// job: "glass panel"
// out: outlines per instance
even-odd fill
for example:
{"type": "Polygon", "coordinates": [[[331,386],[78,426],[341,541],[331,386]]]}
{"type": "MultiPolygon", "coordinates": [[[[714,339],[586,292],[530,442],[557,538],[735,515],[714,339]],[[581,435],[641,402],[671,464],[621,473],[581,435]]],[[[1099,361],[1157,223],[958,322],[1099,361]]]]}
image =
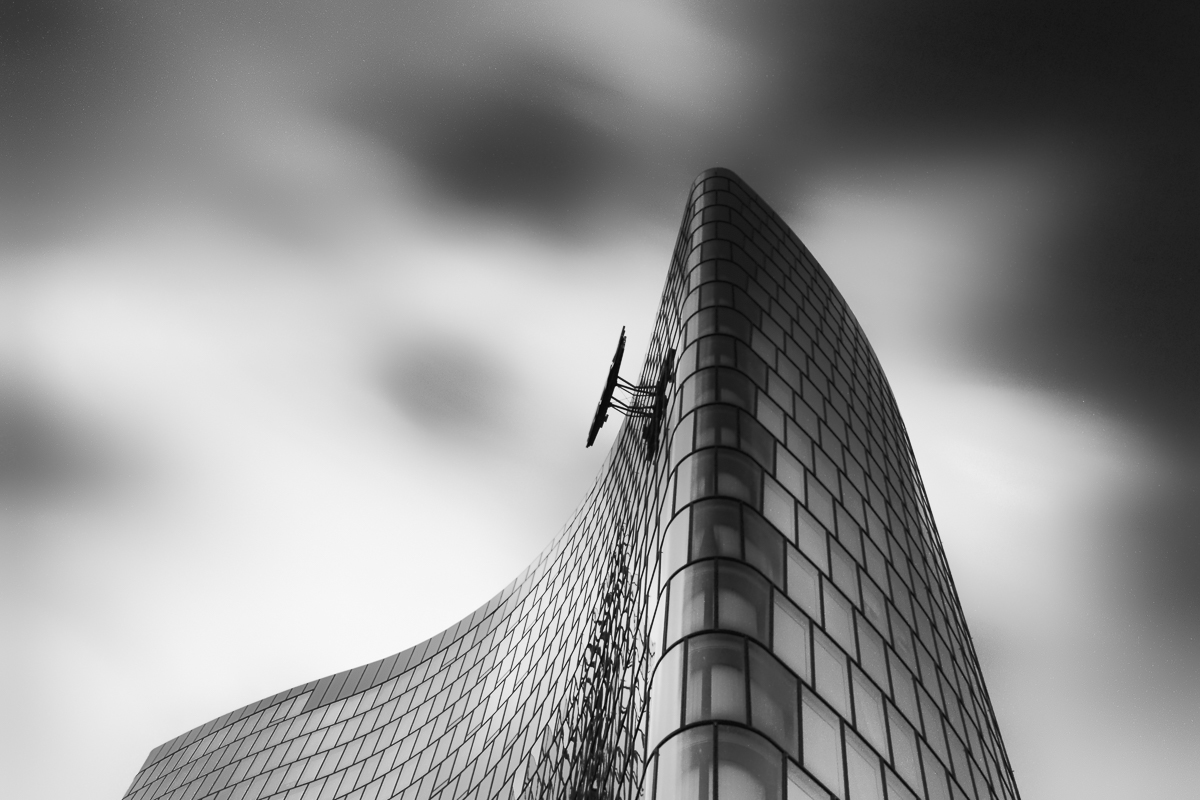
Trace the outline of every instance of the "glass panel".
{"type": "Polygon", "coordinates": [[[830,543],[831,561],[831,574],[835,583],[842,592],[856,605],[858,604],[857,570],[855,561],[837,541],[830,543]]]}
{"type": "Polygon", "coordinates": [[[790,541],[795,539],[795,501],[771,476],[764,476],[763,515],[790,541]]]}
{"type": "Polygon", "coordinates": [[[696,449],[719,445],[733,447],[738,447],[737,414],[738,410],[730,406],[718,405],[702,407],[697,413],[696,436],[696,449]]]}
{"type": "Polygon", "coordinates": [[[765,642],[769,641],[768,617],[770,604],[770,587],[762,577],[743,564],[721,560],[718,564],[718,627],[747,634],[765,642]]]}
{"type": "Polygon", "coordinates": [[[922,783],[917,751],[916,737],[913,728],[902,717],[894,706],[888,705],[887,709],[891,738],[893,761],[898,772],[911,786],[920,790],[922,783]]]}
{"type": "Polygon", "coordinates": [[[898,707],[907,717],[910,722],[916,724],[920,722],[915,691],[911,674],[898,658],[891,658],[890,662],[893,696],[898,707]]]}
{"type": "Polygon", "coordinates": [[[667,636],[668,645],[690,633],[715,627],[715,571],[712,561],[692,565],[675,576],[671,581],[668,611],[667,636]]]}
{"type": "Polygon", "coordinates": [[[742,450],[750,455],[759,465],[768,470],[772,469],[774,465],[774,439],[762,425],[747,414],[742,413],[740,417],[740,445],[742,450]]]}
{"type": "Polygon", "coordinates": [[[819,630],[814,630],[814,656],[815,684],[822,697],[827,701],[845,717],[850,717],[850,704],[846,657],[837,645],[819,630]]]}
{"type": "Polygon", "coordinates": [[[734,636],[711,634],[689,639],[687,669],[686,716],[688,723],[710,719],[726,719],[741,722],[746,722],[744,651],[744,640],[734,636]]]}
{"type": "Polygon", "coordinates": [[[685,731],[667,741],[659,751],[657,783],[654,800],[711,800],[714,796],[713,765],[713,735],[711,726],[703,726],[685,731]]]}
{"type": "Polygon", "coordinates": [[[882,592],[871,580],[863,579],[862,583],[863,603],[864,614],[874,627],[883,632],[887,632],[888,628],[887,624],[886,605],[882,592]]]}
{"type": "Polygon", "coordinates": [[[879,757],[851,731],[846,732],[847,752],[847,769],[849,796],[854,800],[883,800],[883,791],[879,757]]]}
{"type": "Polygon", "coordinates": [[[819,621],[821,620],[820,596],[820,574],[816,567],[797,551],[789,547],[787,551],[788,560],[787,571],[787,594],[794,602],[811,617],[819,621]]]}
{"type": "Polygon", "coordinates": [[[652,749],[664,738],[680,726],[681,718],[682,683],[681,678],[683,645],[670,650],[659,663],[653,679],[650,696],[649,721],[649,745],[652,749]]]}
{"type": "Polygon", "coordinates": [[[945,767],[922,742],[921,751],[928,791],[929,800],[950,800],[945,767]]]}
{"type": "Polygon", "coordinates": [[[747,509],[744,514],[745,550],[745,560],[757,568],[774,583],[783,586],[783,576],[784,540],[767,522],[754,511],[747,509]]]}
{"type": "Polygon", "coordinates": [[[827,534],[818,521],[802,506],[798,506],[797,511],[797,544],[801,551],[815,564],[822,570],[828,571],[828,555],[827,534]]]}
{"type": "Polygon", "coordinates": [[[789,761],[787,765],[788,769],[787,782],[787,800],[829,800],[830,795],[814,781],[796,764],[789,761]]]}
{"type": "Polygon", "coordinates": [[[718,725],[717,767],[718,797],[739,800],[782,800],[782,757],[777,749],[761,737],[747,730],[718,725]]]}
{"type": "Polygon", "coordinates": [[[888,752],[883,700],[882,695],[866,676],[855,668],[852,675],[856,728],[877,751],[884,754],[888,752]]]}
{"type": "Polygon", "coordinates": [[[720,366],[735,366],[736,340],[725,336],[710,336],[699,341],[699,367],[720,366]]]}
{"type": "Polygon", "coordinates": [[[809,622],[800,611],[778,593],[775,598],[773,649],[777,656],[798,675],[806,681],[810,680],[809,666],[810,660],[809,622]]]}
{"type": "Polygon", "coordinates": [[[806,769],[839,797],[843,797],[842,764],[842,747],[840,722],[836,714],[808,690],[804,688],[802,695],[803,764],[806,769]]]}
{"type": "Polygon", "coordinates": [[[857,654],[854,644],[853,617],[853,610],[848,600],[827,581],[824,585],[824,611],[825,629],[853,658],[857,654]]]}
{"type": "Polygon", "coordinates": [[[911,791],[896,774],[889,769],[885,769],[885,782],[887,790],[887,796],[888,800],[918,800],[917,796],[911,791]]]}
{"type": "Polygon", "coordinates": [[[663,573],[667,578],[687,562],[688,531],[689,527],[690,509],[685,509],[672,520],[664,534],[662,560],[663,573]]]}
{"type": "Polygon", "coordinates": [[[741,558],[740,507],[736,502],[715,500],[699,502],[693,507],[692,560],[718,556],[741,558]]]}
{"type": "Polygon", "coordinates": [[[717,450],[717,491],[720,495],[741,500],[757,508],[759,504],[761,470],[745,454],[727,450],[717,450]]]}
{"type": "Polygon", "coordinates": [[[671,440],[671,450],[670,463],[673,468],[693,449],[692,435],[695,418],[695,414],[689,414],[676,427],[671,440]]]}
{"type": "Polygon", "coordinates": [[[798,757],[797,692],[797,680],[772,656],[764,649],[753,643],[749,645],[750,686],[751,700],[751,725],[766,734],[792,757],[798,757]]]}

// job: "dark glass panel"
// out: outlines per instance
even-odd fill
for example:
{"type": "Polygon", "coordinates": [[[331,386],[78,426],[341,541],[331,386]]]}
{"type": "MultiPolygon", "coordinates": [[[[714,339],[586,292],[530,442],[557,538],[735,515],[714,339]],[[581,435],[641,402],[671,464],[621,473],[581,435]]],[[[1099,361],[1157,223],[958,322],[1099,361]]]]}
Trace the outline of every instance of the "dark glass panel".
{"type": "Polygon", "coordinates": [[[740,434],[741,448],[746,452],[762,467],[767,470],[771,470],[774,465],[774,439],[768,431],[752,417],[742,412],[740,416],[740,434]]]}
{"type": "Polygon", "coordinates": [[[727,366],[732,367],[736,365],[736,340],[723,336],[710,336],[698,341],[699,352],[698,363],[701,368],[713,366],[727,366]]]}
{"type": "Polygon", "coordinates": [[[703,562],[689,566],[671,580],[668,614],[667,641],[671,643],[686,635],[697,631],[711,629],[715,623],[715,572],[713,562],[703,562]]]}
{"type": "Polygon", "coordinates": [[[759,503],[761,471],[747,456],[739,452],[727,450],[716,450],[717,492],[723,496],[736,498],[756,507],[759,503]]]}
{"type": "Polygon", "coordinates": [[[692,560],[718,556],[742,558],[741,540],[740,505],[732,501],[708,500],[696,503],[693,507],[692,546],[692,560]]]}
{"type": "Polygon", "coordinates": [[[738,447],[738,410],[732,406],[718,405],[708,405],[697,410],[697,420],[695,445],[696,449],[718,445],[733,447],[738,447]]]}
{"type": "Polygon", "coordinates": [[[761,516],[751,510],[745,510],[744,518],[745,560],[765,574],[776,585],[783,586],[783,568],[785,541],[761,516]]]}
{"type": "Polygon", "coordinates": [[[744,640],[739,637],[719,634],[706,634],[688,640],[686,703],[686,721],[690,723],[711,719],[723,719],[741,722],[746,722],[746,680],[744,664],[744,640]]]}
{"type": "Polygon", "coordinates": [[[751,643],[749,649],[750,688],[751,698],[751,725],[768,735],[793,758],[798,758],[798,692],[796,678],[774,657],[758,645],[751,643]]]}
{"type": "Polygon", "coordinates": [[[718,627],[743,633],[765,642],[769,641],[768,619],[770,603],[770,587],[760,575],[743,564],[721,560],[718,564],[718,627]]]}

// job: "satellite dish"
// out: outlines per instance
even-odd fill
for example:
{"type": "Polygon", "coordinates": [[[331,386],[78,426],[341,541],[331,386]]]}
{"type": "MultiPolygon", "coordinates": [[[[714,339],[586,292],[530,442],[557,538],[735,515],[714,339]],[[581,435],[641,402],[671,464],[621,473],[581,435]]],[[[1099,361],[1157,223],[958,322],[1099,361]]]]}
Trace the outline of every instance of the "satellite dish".
{"type": "Polygon", "coordinates": [[[607,413],[611,405],[614,391],[617,386],[619,373],[626,341],[625,327],[622,328],[618,344],[609,371],[603,391],[590,428],[587,440],[587,448],[592,446],[601,427],[607,419],[607,413]]]}

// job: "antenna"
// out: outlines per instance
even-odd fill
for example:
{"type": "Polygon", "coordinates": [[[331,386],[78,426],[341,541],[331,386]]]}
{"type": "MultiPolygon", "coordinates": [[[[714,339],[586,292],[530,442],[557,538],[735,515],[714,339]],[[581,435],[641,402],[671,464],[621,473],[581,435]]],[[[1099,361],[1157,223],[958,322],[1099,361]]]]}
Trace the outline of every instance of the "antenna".
{"type": "Polygon", "coordinates": [[[592,446],[600,429],[608,417],[607,412],[612,403],[613,394],[618,384],[619,378],[619,372],[626,342],[625,329],[623,325],[618,343],[598,405],[589,431],[586,448],[592,446]]]}
{"type": "Polygon", "coordinates": [[[613,409],[626,416],[646,419],[642,434],[647,446],[647,458],[653,460],[663,416],[666,410],[666,393],[668,384],[674,381],[674,368],[675,348],[668,349],[661,364],[657,381],[654,385],[635,385],[619,377],[619,372],[626,342],[625,328],[623,327],[605,385],[588,434],[587,447],[592,446],[600,429],[608,417],[608,410],[613,409]],[[629,395],[628,400],[619,400],[613,397],[618,387],[629,395]]]}

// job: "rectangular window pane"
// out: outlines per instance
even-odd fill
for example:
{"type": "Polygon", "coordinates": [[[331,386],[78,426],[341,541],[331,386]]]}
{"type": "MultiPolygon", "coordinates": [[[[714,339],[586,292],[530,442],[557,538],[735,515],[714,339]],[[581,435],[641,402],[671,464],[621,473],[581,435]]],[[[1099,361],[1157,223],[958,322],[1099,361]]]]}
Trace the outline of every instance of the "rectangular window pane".
{"type": "Polygon", "coordinates": [[[788,552],[787,577],[787,594],[808,615],[819,622],[822,618],[820,611],[820,574],[816,567],[803,556],[800,552],[789,547],[788,552]]]}
{"type": "Polygon", "coordinates": [[[893,762],[898,772],[910,786],[920,790],[922,783],[917,751],[917,740],[913,729],[890,703],[887,707],[890,727],[893,762]]]}
{"type": "Polygon", "coordinates": [[[852,657],[856,657],[856,649],[854,641],[853,620],[853,609],[848,600],[830,583],[824,582],[824,628],[852,657]]]}
{"type": "Polygon", "coordinates": [[[751,642],[749,646],[750,692],[751,696],[751,725],[769,736],[776,744],[793,757],[798,757],[797,680],[770,653],[751,642]]]}
{"type": "Polygon", "coordinates": [[[803,764],[806,769],[839,797],[843,797],[842,764],[842,747],[840,722],[836,714],[814,695],[805,688],[802,698],[803,764]]]}
{"type": "Polygon", "coordinates": [[[686,703],[686,720],[690,722],[712,719],[726,719],[741,722],[746,722],[746,688],[744,664],[744,640],[739,637],[723,635],[706,635],[689,640],[688,647],[686,703]]]}
{"type": "Polygon", "coordinates": [[[849,683],[847,673],[846,656],[835,643],[818,630],[813,630],[815,683],[818,691],[826,701],[845,717],[850,717],[849,683]]]}
{"type": "Polygon", "coordinates": [[[942,764],[927,746],[922,743],[921,750],[928,791],[929,800],[950,800],[950,796],[947,781],[946,770],[942,764]]]}
{"type": "Polygon", "coordinates": [[[752,510],[746,509],[744,515],[745,560],[757,568],[775,584],[782,586],[783,580],[785,541],[765,520],[752,510]]]}
{"type": "Polygon", "coordinates": [[[828,571],[827,534],[818,521],[802,505],[797,507],[797,545],[803,553],[821,569],[828,571]]]}
{"type": "Polygon", "coordinates": [[[796,764],[789,760],[788,764],[787,791],[787,800],[829,800],[830,795],[814,781],[796,764]]]}
{"type": "Polygon", "coordinates": [[[879,752],[886,755],[888,752],[883,700],[882,695],[866,676],[855,669],[852,676],[856,727],[863,736],[879,752]]]}
{"type": "Polygon", "coordinates": [[[809,668],[810,660],[809,620],[785,598],[777,593],[775,599],[773,642],[773,649],[776,655],[791,669],[805,681],[811,681],[809,668]]]}
{"type": "Polygon", "coordinates": [[[917,796],[911,790],[896,774],[889,769],[885,769],[885,782],[887,789],[887,800],[918,800],[917,796]]]}
{"type": "Polygon", "coordinates": [[[858,623],[859,658],[864,670],[881,686],[888,687],[888,673],[885,655],[885,647],[882,639],[879,634],[859,615],[856,619],[858,623]]]}
{"type": "Polygon", "coordinates": [[[849,730],[846,735],[847,749],[847,772],[850,797],[854,800],[883,800],[882,780],[879,759],[872,750],[849,730]]]}

